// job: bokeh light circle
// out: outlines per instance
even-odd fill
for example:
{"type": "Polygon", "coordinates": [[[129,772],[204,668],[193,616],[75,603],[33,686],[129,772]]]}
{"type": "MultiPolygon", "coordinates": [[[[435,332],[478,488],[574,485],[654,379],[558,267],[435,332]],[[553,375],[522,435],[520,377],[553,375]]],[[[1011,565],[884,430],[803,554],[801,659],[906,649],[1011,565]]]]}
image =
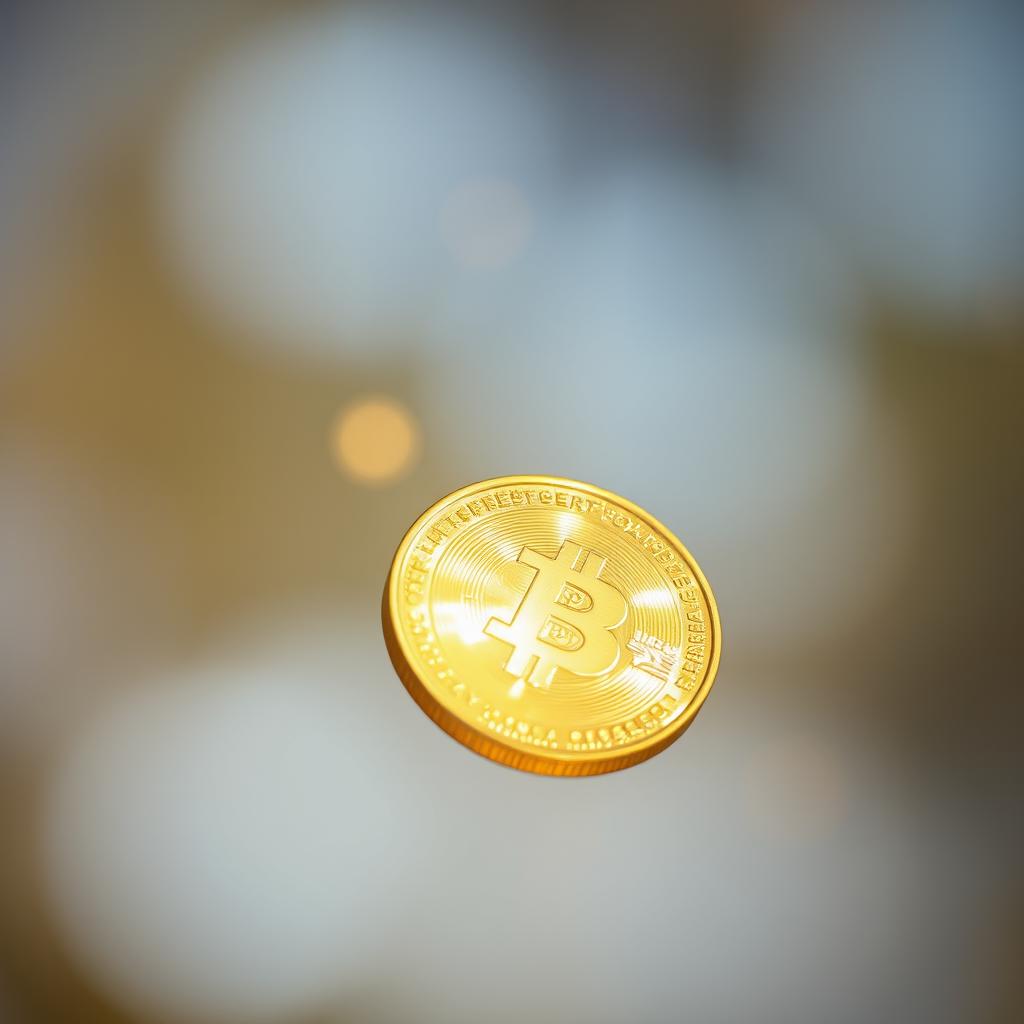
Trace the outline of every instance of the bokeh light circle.
{"type": "Polygon", "coordinates": [[[496,271],[514,261],[530,238],[531,196],[546,189],[556,172],[560,148],[549,64],[516,31],[437,9],[358,7],[284,15],[230,47],[191,85],[168,129],[157,177],[157,213],[168,266],[205,310],[257,343],[296,355],[330,360],[405,346],[419,334],[422,318],[459,291],[466,267],[496,271]]]}
{"type": "Polygon", "coordinates": [[[332,444],[336,460],[345,473],[361,483],[378,485],[393,481],[408,471],[418,454],[420,444],[418,428],[410,413],[397,401],[383,397],[359,399],[346,407],[337,415],[332,432],[332,444]]]}
{"type": "Polygon", "coordinates": [[[45,805],[42,840],[47,896],[57,933],[76,964],[116,1003],[145,1017],[267,1022],[304,1016],[341,998],[382,951],[409,874],[403,832],[422,825],[399,751],[382,763],[373,737],[381,706],[356,681],[365,677],[366,651],[338,638],[336,623],[331,631],[281,640],[271,625],[269,639],[247,636],[234,652],[153,678],[110,698],[75,739],[56,771],[45,805]]]}

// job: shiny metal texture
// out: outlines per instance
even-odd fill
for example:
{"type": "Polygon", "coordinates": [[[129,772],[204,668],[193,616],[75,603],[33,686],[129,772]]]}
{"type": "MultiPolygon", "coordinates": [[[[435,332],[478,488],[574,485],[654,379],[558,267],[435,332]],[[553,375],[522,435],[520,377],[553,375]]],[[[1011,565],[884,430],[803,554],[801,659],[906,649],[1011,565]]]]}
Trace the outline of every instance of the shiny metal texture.
{"type": "Polygon", "coordinates": [[[385,587],[382,613],[385,642],[398,675],[420,707],[444,730],[477,753],[508,766],[547,775],[578,776],[614,771],[645,761],[677,739],[695,717],[713,684],[721,649],[721,625],[712,591],[692,556],[664,526],[630,501],[592,485],[550,476],[506,476],[467,486],[443,498],[420,516],[399,545],[385,587]]]}

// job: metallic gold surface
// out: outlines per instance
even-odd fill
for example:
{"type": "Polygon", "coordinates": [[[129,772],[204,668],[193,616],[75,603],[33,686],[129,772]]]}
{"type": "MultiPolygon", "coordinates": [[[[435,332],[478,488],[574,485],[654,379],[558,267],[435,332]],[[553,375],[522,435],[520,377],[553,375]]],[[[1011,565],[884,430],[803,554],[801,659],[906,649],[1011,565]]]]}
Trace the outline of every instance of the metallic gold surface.
{"type": "Polygon", "coordinates": [[[475,752],[512,767],[549,775],[590,775],[622,769],[653,756],[680,736],[695,717],[713,683],[720,653],[721,629],[712,591],[692,556],[665,527],[631,502],[589,484],[548,476],[509,476],[470,485],[437,502],[412,525],[396,552],[385,588],[382,613],[385,640],[393,664],[412,697],[439,726],[475,752]]]}

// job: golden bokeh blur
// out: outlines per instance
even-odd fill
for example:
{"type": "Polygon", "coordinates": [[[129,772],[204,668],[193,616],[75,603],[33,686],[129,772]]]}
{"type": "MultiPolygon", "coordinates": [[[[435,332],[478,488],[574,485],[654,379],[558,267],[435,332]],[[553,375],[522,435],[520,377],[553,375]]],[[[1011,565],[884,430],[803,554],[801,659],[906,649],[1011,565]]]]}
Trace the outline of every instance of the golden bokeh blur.
{"type": "Polygon", "coordinates": [[[411,414],[397,401],[384,397],[372,397],[358,400],[345,407],[336,418],[332,433],[334,455],[341,469],[350,477],[364,484],[379,485],[394,481],[404,475],[415,461],[420,448],[419,429],[411,414]]]}

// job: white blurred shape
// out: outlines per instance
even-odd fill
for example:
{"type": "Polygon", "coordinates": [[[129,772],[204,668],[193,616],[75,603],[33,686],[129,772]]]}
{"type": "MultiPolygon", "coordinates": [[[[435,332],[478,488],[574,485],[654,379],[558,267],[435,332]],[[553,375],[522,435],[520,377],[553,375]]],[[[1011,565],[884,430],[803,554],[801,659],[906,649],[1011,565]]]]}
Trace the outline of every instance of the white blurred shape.
{"type": "Polygon", "coordinates": [[[564,248],[554,255],[551,286],[540,315],[563,318],[542,326],[571,332],[601,352],[608,347],[619,354],[630,348],[674,347],[712,349],[738,339],[777,342],[794,332],[798,343],[833,344],[844,336],[856,296],[849,273],[827,242],[804,218],[759,184],[679,153],[674,158],[635,156],[600,169],[569,210],[570,222],[562,234],[564,248]]]}
{"type": "Polygon", "coordinates": [[[694,1020],[902,1019],[920,1012],[939,1022],[955,1020],[965,995],[956,987],[984,908],[976,895],[991,884],[991,855],[948,809],[946,790],[914,787],[897,751],[881,748],[869,719],[838,722],[811,717],[774,678],[721,678],[699,720],[679,743],[643,766],[595,779],[548,779],[504,769],[468,752],[427,721],[396,679],[372,622],[330,614],[286,638],[266,627],[244,641],[245,663],[184,674],[135,694],[82,736],[57,776],[46,815],[49,891],[60,934],[91,977],[136,1012],[244,1019],[310,1013],[334,992],[356,990],[364,1019],[518,1022],[527,1006],[532,1020],[669,1020],[683,1002],[694,1020]],[[751,809],[752,785],[764,771],[766,750],[803,771],[826,765],[841,783],[840,800],[822,802],[816,787],[786,792],[786,771],[773,773],[764,803],[751,809]],[[794,828],[764,829],[774,799],[790,804],[794,828]],[[824,809],[828,828],[805,829],[824,809]]]}
{"type": "Polygon", "coordinates": [[[489,326],[477,325],[492,344],[460,353],[436,378],[451,414],[441,421],[440,445],[469,461],[468,477],[538,470],[591,481],[638,501],[689,545],[718,592],[732,642],[749,651],[786,650],[831,635],[869,608],[900,569],[899,548],[915,506],[898,439],[882,436],[855,344],[857,287],[824,240],[784,204],[748,184],[717,177],[697,163],[636,161],[612,169],[585,192],[558,235],[563,244],[545,251],[544,271],[489,326]]]}
{"type": "Polygon", "coordinates": [[[1020,132],[1019,101],[1024,81],[1019,53],[1020,15],[1007,4],[902,2],[800,6],[767,49],[751,89],[750,134],[761,166],[813,204],[819,216],[853,244],[861,259],[886,286],[944,310],[976,310],[978,301],[998,301],[1012,281],[1019,285],[1024,243],[1018,216],[1024,178],[1024,141],[1020,132]]]}
{"type": "Polygon", "coordinates": [[[438,380],[456,414],[444,421],[454,447],[471,423],[472,445],[464,456],[481,460],[476,472],[539,466],[670,502],[686,502],[687,524],[737,533],[761,529],[763,522],[785,516],[811,492],[861,423],[863,380],[845,341],[849,333],[850,301],[847,281],[820,241],[798,221],[754,191],[717,184],[704,169],[683,164],[639,164],[616,168],[588,191],[559,235],[563,244],[549,253],[542,272],[490,328],[491,342],[452,360],[438,380]]]}
{"type": "Polygon", "coordinates": [[[459,265],[498,267],[508,262],[527,244],[531,212],[524,197],[553,174],[556,146],[546,70],[521,37],[434,9],[356,8],[286,17],[233,48],[193,87],[168,138],[160,176],[160,213],[169,259],[188,285],[215,310],[272,345],[329,358],[400,339],[418,330],[417,319],[436,305],[438,290],[457,288],[459,265]]]}
{"type": "Polygon", "coordinates": [[[457,187],[446,201],[442,210],[441,227],[443,237],[456,260],[466,268],[486,270],[500,268],[515,258],[525,246],[532,229],[532,215],[526,199],[514,185],[498,181],[473,181],[457,187]]]}
{"type": "Polygon", "coordinates": [[[44,835],[47,890],[58,931],[78,964],[119,1003],[138,1013],[201,1019],[276,1020],[304,1014],[333,1000],[365,970],[402,900],[402,866],[409,852],[401,830],[416,827],[417,811],[395,786],[395,756],[381,743],[367,709],[365,655],[357,646],[341,658],[321,640],[304,636],[291,644],[247,638],[244,658],[232,657],[146,684],[103,711],[72,747],[58,770],[46,810],[44,835]]]}
{"type": "Polygon", "coordinates": [[[464,753],[443,737],[424,737],[421,775],[436,795],[431,809],[448,838],[445,857],[411,914],[392,955],[403,963],[402,983],[379,991],[380,1019],[519,1022],[527,1009],[532,1020],[661,1021],[677,1016],[682,1005],[693,1020],[785,1022],[824,1019],[902,1018],[918,1012],[943,1022],[959,1019],[948,988],[930,986],[929,979],[957,969],[981,913],[974,897],[987,883],[973,873],[985,855],[941,809],[942,791],[913,792],[895,752],[876,748],[869,723],[831,722],[806,715],[773,679],[744,680],[734,675],[720,680],[700,718],[679,743],[639,768],[593,779],[552,781],[501,769],[464,753]],[[817,791],[781,793],[785,778],[775,777],[774,797],[792,802],[794,828],[766,835],[762,815],[751,813],[751,774],[760,771],[766,746],[810,769],[823,760],[843,783],[826,828],[803,828],[823,810],[817,791]],[[817,753],[807,758],[809,736],[817,753]]]}

